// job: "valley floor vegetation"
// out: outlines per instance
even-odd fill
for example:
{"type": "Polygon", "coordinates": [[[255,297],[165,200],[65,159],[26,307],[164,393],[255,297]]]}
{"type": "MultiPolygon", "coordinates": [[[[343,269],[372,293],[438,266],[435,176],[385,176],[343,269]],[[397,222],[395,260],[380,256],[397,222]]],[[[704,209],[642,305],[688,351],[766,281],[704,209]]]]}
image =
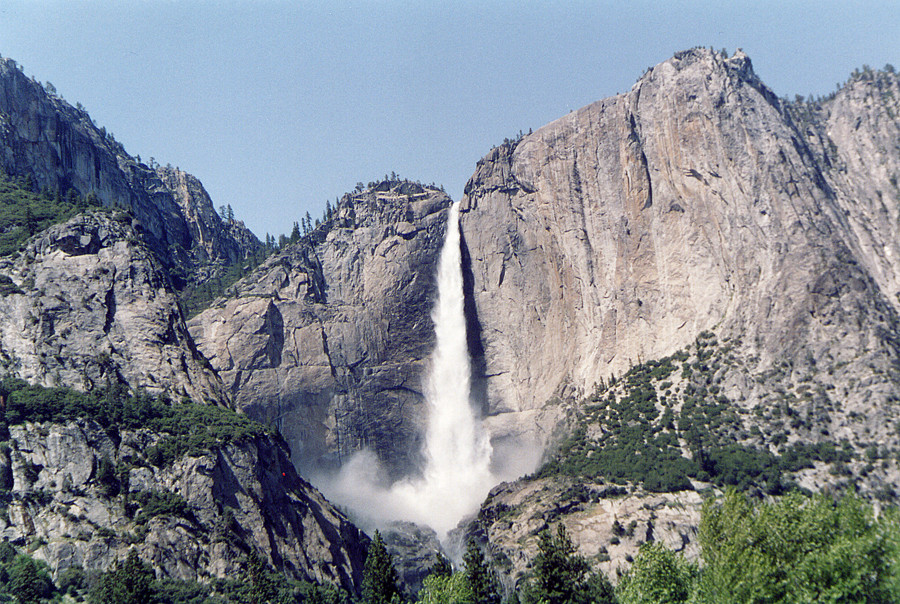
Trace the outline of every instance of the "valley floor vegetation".
{"type": "MultiPolygon", "coordinates": [[[[539,552],[531,562],[529,573],[505,595],[475,542],[469,542],[464,569],[454,572],[444,563],[438,562],[415,601],[419,604],[605,604],[662,604],[667,603],[726,604],[842,602],[890,603],[900,601],[900,520],[896,509],[879,511],[851,494],[838,500],[822,495],[808,495],[795,491],[778,499],[759,500],[729,489],[721,499],[710,498],[703,508],[699,537],[701,549],[700,560],[690,560],[654,541],[643,544],[629,571],[623,574],[615,587],[601,574],[592,572],[587,561],[579,555],[561,522],[553,533],[548,527],[538,535],[539,552]]],[[[367,584],[381,587],[363,592],[365,604],[385,604],[401,601],[398,590],[390,584],[391,568],[383,563],[367,565],[367,584]]],[[[382,557],[377,536],[369,555],[382,557]]]]}
{"type": "Polygon", "coordinates": [[[538,535],[538,553],[530,563],[530,572],[511,590],[504,590],[484,552],[473,539],[469,541],[462,569],[456,570],[439,554],[418,595],[403,594],[390,556],[377,530],[369,546],[361,597],[355,597],[339,588],[289,580],[269,567],[255,553],[248,554],[243,576],[204,584],[155,578],[152,568],[133,552],[107,572],[87,572],[77,567],[66,569],[53,582],[47,566],[4,542],[0,543],[0,601],[29,603],[38,602],[86,601],[107,604],[193,604],[238,603],[405,604],[596,604],[860,602],[883,603],[900,601],[900,519],[894,509],[877,514],[872,506],[851,495],[838,500],[821,495],[810,496],[797,492],[763,502],[730,489],[721,499],[709,499],[703,510],[700,531],[701,558],[692,562],[655,541],[643,544],[629,571],[620,576],[616,587],[603,575],[592,571],[569,537],[562,522],[552,531],[547,527],[538,535]]]}

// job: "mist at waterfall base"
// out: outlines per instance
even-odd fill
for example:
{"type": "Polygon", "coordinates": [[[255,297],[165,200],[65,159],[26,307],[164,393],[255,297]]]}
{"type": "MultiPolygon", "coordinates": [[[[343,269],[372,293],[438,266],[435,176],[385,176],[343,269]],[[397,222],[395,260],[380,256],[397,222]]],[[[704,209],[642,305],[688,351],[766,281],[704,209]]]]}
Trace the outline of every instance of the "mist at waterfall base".
{"type": "Polygon", "coordinates": [[[354,521],[368,529],[381,527],[393,521],[408,521],[432,527],[442,542],[464,517],[476,511],[492,487],[505,479],[513,478],[495,459],[492,467],[492,448],[480,418],[470,403],[470,362],[467,343],[459,226],[459,202],[451,206],[437,273],[438,299],[432,311],[436,341],[424,390],[428,412],[424,449],[425,466],[422,475],[411,477],[389,484],[375,454],[370,451],[360,451],[344,464],[336,476],[318,478],[315,482],[327,497],[350,511],[354,521]]]}

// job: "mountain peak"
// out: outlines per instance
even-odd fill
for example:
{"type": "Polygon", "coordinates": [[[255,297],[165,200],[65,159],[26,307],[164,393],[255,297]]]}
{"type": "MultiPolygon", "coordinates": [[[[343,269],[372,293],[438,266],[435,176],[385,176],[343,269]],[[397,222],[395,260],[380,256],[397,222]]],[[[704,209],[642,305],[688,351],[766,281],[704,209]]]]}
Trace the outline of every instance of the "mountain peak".
{"type": "Polygon", "coordinates": [[[104,206],[126,208],[138,220],[148,244],[166,266],[186,275],[193,273],[200,263],[211,262],[231,263],[253,252],[261,246],[260,242],[247,231],[236,237],[222,223],[199,180],[181,171],[149,167],[126,153],[124,148],[105,128],[97,127],[83,109],[74,107],[53,92],[51,84],[43,85],[31,78],[27,78],[13,59],[0,59],[0,138],[0,167],[10,175],[30,176],[36,188],[65,193],[72,190],[83,196],[93,193],[104,206]]]}

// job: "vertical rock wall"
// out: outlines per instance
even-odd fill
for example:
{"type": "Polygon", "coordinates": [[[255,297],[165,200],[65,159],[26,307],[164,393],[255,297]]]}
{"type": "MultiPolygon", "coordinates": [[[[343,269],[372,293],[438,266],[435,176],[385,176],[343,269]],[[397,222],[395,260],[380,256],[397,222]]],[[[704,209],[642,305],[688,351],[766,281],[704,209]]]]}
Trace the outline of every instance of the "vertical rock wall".
{"type": "Polygon", "coordinates": [[[888,187],[897,159],[896,121],[886,119],[884,105],[864,101],[870,94],[849,86],[825,107],[830,119],[805,133],[785,104],[760,82],[743,52],[728,58],[711,51],[695,48],[649,70],[629,92],[577,110],[514,143],[495,149],[480,162],[463,198],[463,230],[470,256],[474,304],[482,329],[484,381],[495,434],[549,436],[534,418],[549,403],[574,393],[589,393],[596,383],[641,361],[671,354],[708,329],[741,339],[762,370],[788,358],[796,375],[833,369],[849,409],[876,409],[886,420],[894,415],[887,403],[896,393],[897,328],[896,271],[896,189],[888,187]],[[874,136],[848,128],[847,105],[865,104],[857,127],[882,130],[874,136]]]}
{"type": "Polygon", "coordinates": [[[411,183],[386,181],[369,190],[343,199],[330,222],[275,256],[238,284],[237,298],[220,301],[188,324],[199,348],[222,377],[237,406],[263,422],[276,422],[291,446],[295,463],[305,471],[335,468],[360,449],[374,450],[395,477],[415,470],[420,462],[423,372],[434,338],[430,312],[435,290],[434,276],[450,199],[444,193],[411,183]]]}

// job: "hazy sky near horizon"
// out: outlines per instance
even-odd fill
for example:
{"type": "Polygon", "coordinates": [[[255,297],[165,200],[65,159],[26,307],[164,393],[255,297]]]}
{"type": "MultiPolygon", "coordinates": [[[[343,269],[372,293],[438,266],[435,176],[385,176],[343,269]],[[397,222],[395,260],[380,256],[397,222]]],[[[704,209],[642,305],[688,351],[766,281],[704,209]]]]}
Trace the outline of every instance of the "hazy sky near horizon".
{"type": "Polygon", "coordinates": [[[27,75],[52,84],[72,104],[79,102],[134,155],[176,165],[200,178],[217,206],[229,204],[257,235],[287,233],[306,211],[320,217],[326,203],[356,186],[394,171],[403,177],[442,185],[457,200],[478,159],[505,138],[538,127],[591,102],[629,89],[646,69],[689,47],[742,48],[751,57],[757,74],[780,96],[827,94],[861,65],[900,64],[900,1],[697,1],[537,2],[447,1],[293,2],[269,0],[0,0],[0,54],[20,62],[27,75]]]}

